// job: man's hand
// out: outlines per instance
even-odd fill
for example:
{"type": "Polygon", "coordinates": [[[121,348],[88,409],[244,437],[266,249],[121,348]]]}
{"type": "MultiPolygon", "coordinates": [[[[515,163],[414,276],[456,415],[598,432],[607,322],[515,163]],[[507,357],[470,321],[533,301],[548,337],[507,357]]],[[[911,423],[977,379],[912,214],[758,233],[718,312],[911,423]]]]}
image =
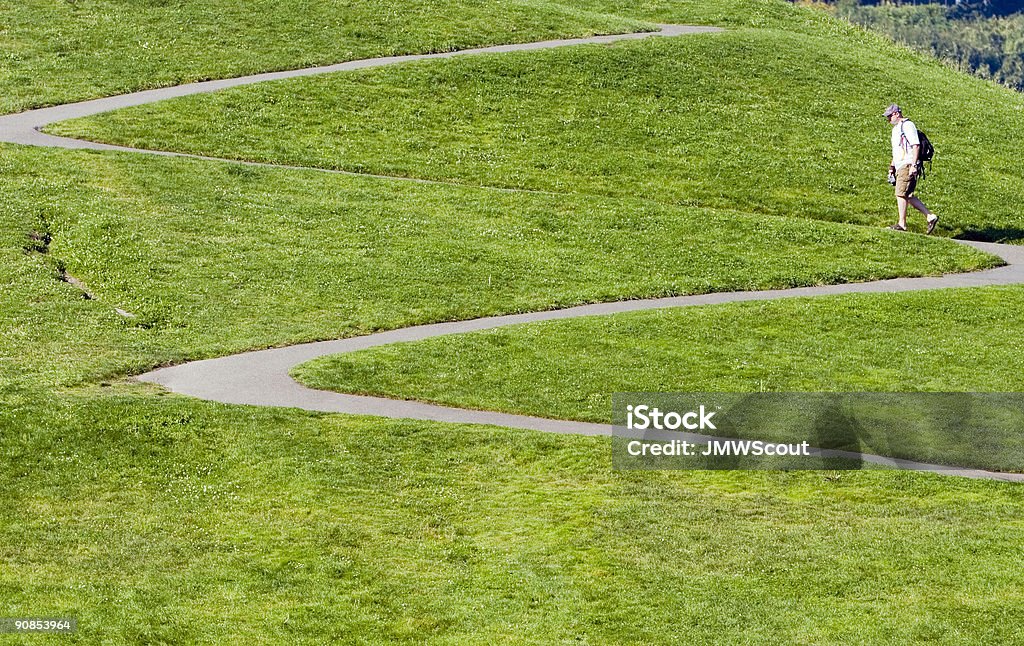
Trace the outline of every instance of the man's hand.
{"type": "Polygon", "coordinates": [[[917,175],[918,173],[918,168],[917,163],[912,163],[909,168],[909,175],[912,177],[917,175]]]}

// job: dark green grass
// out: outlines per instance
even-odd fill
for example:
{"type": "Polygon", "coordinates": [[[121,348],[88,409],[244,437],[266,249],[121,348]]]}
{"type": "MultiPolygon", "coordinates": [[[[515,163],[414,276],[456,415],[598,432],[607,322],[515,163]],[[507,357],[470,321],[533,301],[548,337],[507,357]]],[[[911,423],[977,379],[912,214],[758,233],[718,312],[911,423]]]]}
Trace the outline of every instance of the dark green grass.
{"type": "Polygon", "coordinates": [[[876,225],[894,219],[895,202],[883,178],[890,159],[889,126],[880,116],[883,106],[898,100],[934,141],[939,154],[919,193],[943,217],[940,231],[984,239],[1017,239],[1024,226],[1015,204],[1024,184],[1015,156],[1024,143],[1024,98],[861,34],[834,34],[822,26],[811,35],[772,30],[756,30],[443,61],[266,84],[135,108],[53,126],[54,132],[140,147],[184,151],[223,157],[447,180],[470,184],[647,198],[665,202],[876,225]]]}
{"type": "Polygon", "coordinates": [[[5,152],[7,184],[14,198],[2,205],[6,246],[0,268],[11,286],[0,298],[4,320],[2,354],[12,367],[5,375],[43,375],[45,384],[67,383],[145,368],[159,363],[311,339],[341,337],[412,324],[646,296],[840,282],[978,268],[990,265],[994,259],[950,242],[829,224],[757,218],[736,213],[669,207],[639,200],[552,196],[235,166],[208,162],[9,148],[5,152]],[[85,283],[96,300],[84,302],[78,290],[55,279],[60,267],[85,283]],[[52,235],[47,254],[25,252],[41,232],[52,235]],[[117,316],[115,307],[134,314],[134,319],[117,316]]]}
{"type": "Polygon", "coordinates": [[[1022,489],[1003,484],[915,474],[855,473],[624,473],[611,470],[604,440],[222,406],[115,388],[27,400],[0,410],[1,592],[5,614],[76,615],[80,632],[69,643],[199,642],[402,643],[815,643],[953,641],[1010,643],[1021,638],[1022,489]]]}
{"type": "Polygon", "coordinates": [[[374,56],[443,51],[491,44],[651,29],[648,23],[606,15],[567,4],[529,0],[493,2],[481,0],[449,0],[443,3],[354,0],[251,0],[243,3],[224,0],[21,0],[0,4],[0,44],[0,113],[153,87],[281,69],[306,67],[374,56]]]}

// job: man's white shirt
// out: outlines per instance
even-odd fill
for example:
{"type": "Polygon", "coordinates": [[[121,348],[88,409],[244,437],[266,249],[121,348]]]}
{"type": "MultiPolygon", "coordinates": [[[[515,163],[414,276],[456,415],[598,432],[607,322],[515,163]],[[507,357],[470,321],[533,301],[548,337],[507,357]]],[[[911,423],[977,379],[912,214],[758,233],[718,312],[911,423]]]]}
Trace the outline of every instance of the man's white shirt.
{"type": "Polygon", "coordinates": [[[914,123],[908,119],[904,119],[899,123],[894,126],[891,137],[892,147],[892,164],[898,169],[904,166],[911,164],[913,160],[912,146],[920,145],[920,141],[917,129],[914,123]]]}

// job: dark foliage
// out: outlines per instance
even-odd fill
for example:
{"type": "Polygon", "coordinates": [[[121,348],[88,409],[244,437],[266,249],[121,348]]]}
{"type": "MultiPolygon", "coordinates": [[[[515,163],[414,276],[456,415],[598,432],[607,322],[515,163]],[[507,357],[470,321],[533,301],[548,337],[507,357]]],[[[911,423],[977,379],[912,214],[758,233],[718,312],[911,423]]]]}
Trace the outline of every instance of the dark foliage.
{"type": "Polygon", "coordinates": [[[897,2],[878,0],[838,0],[830,3],[836,14],[864,27],[888,35],[898,42],[931,54],[957,68],[1006,85],[1024,92],[1024,2],[1020,0],[949,0],[928,2],[908,0],[897,2]]]}

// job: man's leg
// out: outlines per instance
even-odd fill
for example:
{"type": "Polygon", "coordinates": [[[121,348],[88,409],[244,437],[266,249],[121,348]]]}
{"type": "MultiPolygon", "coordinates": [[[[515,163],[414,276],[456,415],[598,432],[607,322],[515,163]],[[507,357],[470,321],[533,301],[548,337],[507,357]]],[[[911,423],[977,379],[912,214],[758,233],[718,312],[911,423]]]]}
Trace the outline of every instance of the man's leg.
{"type": "Polygon", "coordinates": [[[897,202],[898,216],[898,221],[896,227],[903,230],[907,229],[907,210],[909,197],[913,195],[913,191],[915,183],[915,178],[911,177],[907,166],[902,166],[897,170],[896,175],[895,194],[897,202]]]}
{"type": "Polygon", "coordinates": [[[907,216],[908,198],[897,196],[898,218],[898,226],[904,229],[907,227],[907,216]]]}
{"type": "Polygon", "coordinates": [[[897,170],[895,192],[898,209],[898,228],[906,230],[907,226],[906,216],[908,204],[912,206],[926,216],[928,225],[926,232],[930,235],[934,230],[939,218],[927,208],[921,200],[914,195],[918,177],[910,173],[912,167],[902,166],[897,170]]]}
{"type": "Polygon", "coordinates": [[[917,210],[926,216],[927,219],[931,220],[930,216],[934,215],[926,206],[920,199],[915,196],[908,198],[907,202],[917,210]]]}
{"type": "Polygon", "coordinates": [[[926,216],[926,220],[928,225],[926,232],[930,235],[934,230],[938,220],[938,216],[931,212],[921,200],[914,195],[907,200],[910,205],[926,216]]]}

